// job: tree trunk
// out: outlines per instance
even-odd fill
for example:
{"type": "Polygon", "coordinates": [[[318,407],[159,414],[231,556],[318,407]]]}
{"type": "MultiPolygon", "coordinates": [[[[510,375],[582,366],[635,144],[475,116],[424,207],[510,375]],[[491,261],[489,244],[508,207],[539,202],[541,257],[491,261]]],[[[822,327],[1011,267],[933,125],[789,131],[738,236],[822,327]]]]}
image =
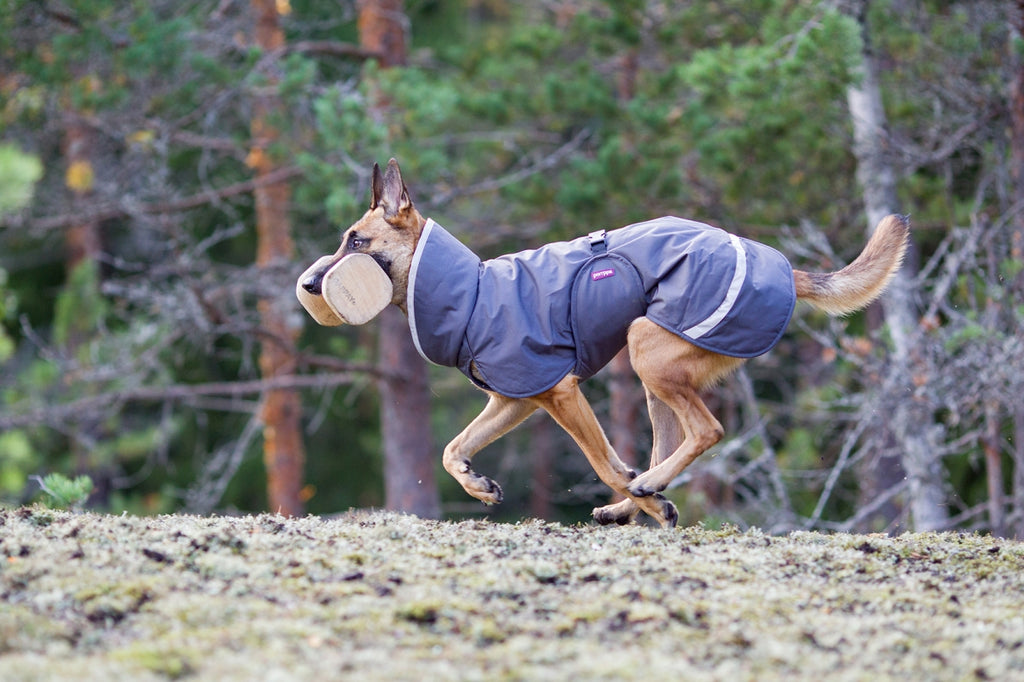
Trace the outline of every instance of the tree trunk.
{"type": "MultiPolygon", "coordinates": [[[[286,515],[299,516],[304,513],[303,489],[305,454],[301,430],[301,403],[298,391],[290,389],[274,389],[264,395],[262,410],[264,459],[267,475],[269,510],[286,515]]],[[[288,210],[291,198],[291,186],[286,180],[258,185],[254,192],[257,234],[257,265],[268,270],[290,262],[294,254],[288,210]]],[[[290,287],[284,287],[280,295],[261,299],[258,304],[262,327],[267,337],[261,345],[259,364],[262,376],[267,379],[294,374],[296,367],[296,342],[301,328],[289,322],[293,306],[290,287]]],[[[279,101],[270,86],[255,98],[251,123],[252,146],[248,160],[258,179],[273,173],[278,167],[270,149],[280,136],[271,119],[280,108],[279,101]]],[[[284,47],[284,37],[275,0],[252,0],[251,5],[255,21],[254,34],[256,44],[266,53],[284,47]]],[[[269,85],[274,85],[277,79],[271,76],[269,85]]]]}
{"type": "MultiPolygon", "coordinates": [[[[101,247],[99,225],[95,219],[85,218],[73,222],[65,231],[65,255],[66,295],[82,297],[74,306],[80,308],[81,303],[99,297],[97,272],[101,247]],[[88,290],[74,290],[77,286],[88,287],[88,290]],[[87,274],[86,268],[94,269],[87,274]]],[[[77,209],[86,203],[91,192],[94,180],[94,171],[91,159],[95,132],[73,114],[65,131],[63,151],[67,164],[65,182],[72,195],[72,206],[77,209]]],[[[91,448],[83,447],[82,443],[92,441],[97,437],[100,427],[93,419],[75,420],[70,430],[80,432],[69,440],[77,472],[90,474],[102,485],[101,477],[97,476],[96,466],[100,464],[91,459],[91,448]]],[[[80,315],[76,314],[63,319],[64,324],[55,329],[55,340],[69,357],[76,358],[80,347],[93,332],[96,321],[91,315],[80,315]]]]}
{"type": "Polygon", "coordinates": [[[404,0],[357,0],[359,14],[357,22],[361,47],[378,55],[377,60],[380,66],[386,68],[405,64],[407,56],[406,31],[408,20],[404,12],[404,0]]]}
{"type": "Polygon", "coordinates": [[[1012,530],[1013,537],[1019,540],[1024,538],[1024,445],[1024,408],[1018,405],[1013,407],[1014,412],[1013,423],[1013,462],[1014,466],[1012,479],[1013,491],[1013,507],[1015,518],[1012,530]]]}
{"type": "Polygon", "coordinates": [[[988,496],[988,511],[990,531],[992,535],[999,537],[1005,537],[1006,533],[1005,518],[1005,499],[1003,487],[1002,451],[1000,443],[999,424],[999,403],[995,401],[987,401],[985,406],[984,421],[984,434],[982,440],[982,448],[985,455],[988,496]]]}
{"type": "MultiPolygon", "coordinates": [[[[609,366],[610,374],[608,384],[610,404],[609,411],[609,439],[615,451],[625,463],[635,468],[639,465],[636,438],[638,428],[639,406],[643,399],[630,363],[628,349],[624,349],[614,356],[609,366]]],[[[623,498],[620,494],[612,494],[612,500],[617,501],[623,498]]]]}
{"type": "MultiPolygon", "coordinates": [[[[73,196],[73,205],[77,206],[83,204],[91,193],[94,179],[94,172],[91,160],[92,144],[94,133],[86,124],[78,120],[74,120],[69,123],[65,132],[64,145],[64,155],[67,162],[65,181],[73,196]]],[[[100,252],[99,226],[95,220],[86,218],[70,224],[65,234],[66,254],[66,268],[69,274],[82,262],[95,262],[100,252]]]]}
{"type": "MultiPolygon", "coordinates": [[[[435,477],[435,455],[430,426],[430,402],[427,367],[413,345],[407,321],[397,308],[390,306],[381,314],[378,353],[382,376],[379,382],[386,507],[430,518],[438,518],[440,514],[440,498],[435,477]]],[[[379,55],[378,64],[385,68],[406,63],[406,19],[402,0],[359,0],[358,27],[361,47],[379,55]]],[[[369,105],[381,111],[388,104],[378,97],[369,105]]]]}
{"type": "Polygon", "coordinates": [[[413,346],[407,320],[398,308],[390,305],[380,316],[379,361],[382,378],[379,383],[384,463],[385,500],[387,508],[410,513],[425,518],[440,518],[440,504],[435,475],[435,464],[430,426],[430,400],[426,365],[413,346]]]}
{"type": "MultiPolygon", "coordinates": [[[[609,439],[613,448],[622,461],[634,468],[639,468],[639,455],[637,449],[637,434],[640,403],[644,400],[630,362],[628,348],[624,348],[609,362],[609,439]]],[[[629,48],[620,55],[616,69],[616,89],[619,100],[624,106],[635,97],[639,63],[638,48],[629,48]]],[[[621,495],[613,493],[611,497],[613,502],[623,499],[621,495]]]]}
{"type": "MultiPolygon", "coordinates": [[[[1010,138],[1011,156],[1010,172],[1012,180],[1013,218],[1008,224],[1010,230],[1009,241],[1009,259],[1018,264],[1024,262],[1024,61],[1018,47],[1024,39],[1024,0],[1014,0],[1010,12],[1010,33],[1008,50],[1014,75],[1009,85],[1008,102],[1011,118],[1010,138]]],[[[1016,537],[1024,537],[1024,412],[1019,405],[1007,405],[1011,414],[1014,436],[1011,453],[1013,460],[1013,503],[1015,518],[1013,532],[1016,537]]],[[[1024,296],[1024,267],[1016,275],[1011,283],[1018,301],[1024,296]]]]}
{"type": "MultiPolygon", "coordinates": [[[[1019,263],[1024,262],[1024,61],[1019,54],[1016,46],[1020,41],[1024,41],[1024,0],[1015,0],[1011,13],[1011,25],[1009,50],[1014,70],[1014,76],[1010,83],[1009,104],[1011,119],[1011,176],[1013,180],[1014,218],[1010,223],[1010,258],[1019,263]]],[[[1018,294],[1024,294],[1024,268],[1016,276],[1013,284],[1018,294]]]]}
{"type": "Polygon", "coordinates": [[[527,423],[530,430],[529,460],[530,470],[530,491],[528,509],[531,517],[541,519],[552,519],[556,510],[551,496],[555,486],[556,467],[554,465],[555,450],[557,443],[555,422],[548,415],[537,412],[527,423]]]}
{"type": "MultiPolygon", "coordinates": [[[[902,465],[909,479],[909,502],[913,528],[920,531],[944,528],[948,519],[942,483],[941,463],[935,455],[935,444],[931,442],[933,423],[928,405],[916,400],[912,374],[915,351],[912,335],[916,327],[917,315],[912,296],[912,263],[906,263],[882,298],[883,313],[892,341],[890,384],[899,395],[888,426],[900,449],[902,465]]],[[[854,151],[857,161],[857,177],[863,189],[869,233],[885,215],[896,212],[897,201],[894,170],[886,157],[887,143],[886,122],[878,76],[878,68],[870,46],[866,17],[868,0],[854,3],[863,41],[862,58],[858,82],[848,88],[848,103],[854,130],[854,151]]]]}

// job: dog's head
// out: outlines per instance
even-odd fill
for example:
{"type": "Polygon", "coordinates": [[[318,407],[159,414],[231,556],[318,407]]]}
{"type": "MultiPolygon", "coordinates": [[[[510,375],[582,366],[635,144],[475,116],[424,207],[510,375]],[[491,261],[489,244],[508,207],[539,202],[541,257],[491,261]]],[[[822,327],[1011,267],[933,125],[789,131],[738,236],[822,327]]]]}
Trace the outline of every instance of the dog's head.
{"type": "Polygon", "coordinates": [[[373,258],[392,282],[393,288],[392,302],[404,309],[410,268],[418,239],[426,222],[415,208],[404,183],[396,160],[391,158],[383,174],[377,164],[373,166],[371,186],[372,197],[369,209],[362,217],[343,233],[339,248],[331,258],[323,260],[321,266],[310,273],[299,283],[302,289],[314,296],[321,296],[324,275],[345,256],[356,253],[366,254],[373,258]]]}

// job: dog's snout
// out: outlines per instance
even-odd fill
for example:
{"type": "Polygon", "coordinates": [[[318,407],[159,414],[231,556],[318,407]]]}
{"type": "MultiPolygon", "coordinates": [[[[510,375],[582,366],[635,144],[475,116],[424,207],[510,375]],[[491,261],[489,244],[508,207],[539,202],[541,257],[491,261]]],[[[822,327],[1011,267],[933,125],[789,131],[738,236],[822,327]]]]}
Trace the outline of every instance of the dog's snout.
{"type": "Polygon", "coordinates": [[[307,292],[313,295],[322,295],[322,287],[323,273],[321,272],[310,276],[303,280],[301,284],[302,288],[307,292]]]}

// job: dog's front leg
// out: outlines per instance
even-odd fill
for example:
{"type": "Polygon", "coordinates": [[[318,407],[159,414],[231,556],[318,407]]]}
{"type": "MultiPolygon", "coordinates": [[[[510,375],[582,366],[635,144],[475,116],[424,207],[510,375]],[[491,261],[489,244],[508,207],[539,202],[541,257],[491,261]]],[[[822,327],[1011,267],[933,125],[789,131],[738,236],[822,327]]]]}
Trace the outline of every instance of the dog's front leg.
{"type": "Polygon", "coordinates": [[[577,443],[601,480],[615,491],[633,499],[636,504],[664,527],[674,527],[679,517],[675,506],[663,496],[659,494],[637,498],[628,491],[628,484],[638,474],[620,459],[613,449],[588,402],[580,390],[576,376],[568,375],[553,388],[530,399],[548,412],[555,420],[577,443]]]}
{"type": "Polygon", "coordinates": [[[480,450],[521,423],[538,408],[527,400],[510,398],[488,392],[489,400],[483,411],[454,439],[445,448],[443,456],[443,466],[462,486],[468,494],[488,504],[499,504],[503,498],[502,489],[495,481],[472,470],[471,459],[480,450]]]}

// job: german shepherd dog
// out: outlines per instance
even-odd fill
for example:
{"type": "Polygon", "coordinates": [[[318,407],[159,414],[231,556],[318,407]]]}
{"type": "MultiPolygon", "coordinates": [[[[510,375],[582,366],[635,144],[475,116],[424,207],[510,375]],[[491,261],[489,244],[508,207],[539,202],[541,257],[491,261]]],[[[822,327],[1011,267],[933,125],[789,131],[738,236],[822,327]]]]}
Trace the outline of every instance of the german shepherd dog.
{"type": "MultiPolygon", "coordinates": [[[[654,437],[649,470],[639,474],[617,456],[578,384],[601,367],[590,367],[586,373],[549,361],[546,345],[538,349],[536,341],[523,340],[523,353],[531,352],[549,373],[552,366],[560,373],[540,384],[540,390],[521,386],[505,391],[496,377],[505,362],[518,364],[522,358],[499,355],[498,366],[487,366],[464,347],[489,343],[457,339],[453,350],[441,360],[434,354],[423,354],[438,363],[458,366],[490,397],[484,409],[443,451],[443,466],[470,495],[490,505],[502,502],[502,490],[495,481],[471,469],[471,459],[480,450],[521,423],[538,408],[544,408],[577,443],[600,479],[625,499],[593,510],[593,517],[599,524],[627,524],[642,510],[664,527],[673,527],[679,518],[675,505],[660,493],[695,459],[724,436],[723,428],[698,395],[738,368],[749,357],[763,353],[777,341],[792,311],[793,299],[800,299],[832,315],[845,315],[864,308],[882,293],[902,263],[909,236],[909,220],[892,214],[879,223],[861,254],[848,266],[832,273],[810,273],[794,269],[780,253],[765,258],[783,262],[783,292],[790,291],[789,301],[776,306],[782,313],[769,345],[734,353],[722,352],[700,335],[732,313],[728,307],[745,297],[755,312],[772,306],[759,300],[760,292],[736,293],[734,286],[745,279],[755,279],[757,254],[774,250],[698,223],[671,218],[703,240],[711,239],[716,247],[689,255],[688,264],[674,270],[723,271],[732,285],[705,296],[715,300],[702,301],[700,291],[674,294],[677,300],[662,301],[663,307],[702,305],[711,312],[699,334],[694,326],[682,331],[654,314],[650,282],[640,282],[641,305],[617,314],[601,304],[586,311],[590,319],[627,315],[617,347],[598,355],[597,364],[604,364],[625,342],[633,369],[644,385],[654,437]],[[729,254],[724,265],[719,264],[722,254],[729,254]],[[754,261],[742,261],[746,252],[754,261]]],[[[369,210],[342,235],[340,247],[329,261],[298,284],[308,293],[319,297],[324,273],[344,257],[355,252],[371,255],[393,282],[393,303],[409,316],[415,339],[433,331],[421,329],[439,319],[414,289],[416,268],[432,268],[443,277],[461,257],[469,260],[469,272],[484,274],[488,263],[511,263],[500,260],[481,262],[461,245],[452,262],[418,262],[423,241],[432,226],[415,208],[394,158],[383,173],[375,163],[372,174],[372,198],[369,210]]],[[[520,306],[544,321],[563,316],[563,299],[536,296],[520,306]]],[[[476,299],[476,273],[471,283],[457,291],[435,286],[440,308],[453,309],[455,299],[476,299]]],[[[660,262],[679,257],[671,244],[682,244],[678,239],[664,247],[647,247],[643,241],[631,241],[653,254],[654,265],[633,265],[638,272],[657,270],[660,262]]],[[[583,280],[595,282],[620,271],[620,282],[628,281],[625,263],[604,261],[583,280]]],[[[501,268],[487,270],[495,288],[517,291],[537,277],[501,280],[501,268]]],[[[502,307],[492,308],[472,324],[487,326],[502,315],[502,307]]],[[[607,233],[610,252],[615,244],[631,238],[625,228],[607,233]]],[[[585,242],[603,247],[604,233],[585,242]]],[[[747,328],[742,322],[735,327],[742,338],[747,328]]],[[[556,356],[556,344],[551,342],[550,357],[556,356]]],[[[548,253],[538,249],[525,255],[548,253]]],[[[498,334],[510,334],[506,326],[498,334]]]]}

